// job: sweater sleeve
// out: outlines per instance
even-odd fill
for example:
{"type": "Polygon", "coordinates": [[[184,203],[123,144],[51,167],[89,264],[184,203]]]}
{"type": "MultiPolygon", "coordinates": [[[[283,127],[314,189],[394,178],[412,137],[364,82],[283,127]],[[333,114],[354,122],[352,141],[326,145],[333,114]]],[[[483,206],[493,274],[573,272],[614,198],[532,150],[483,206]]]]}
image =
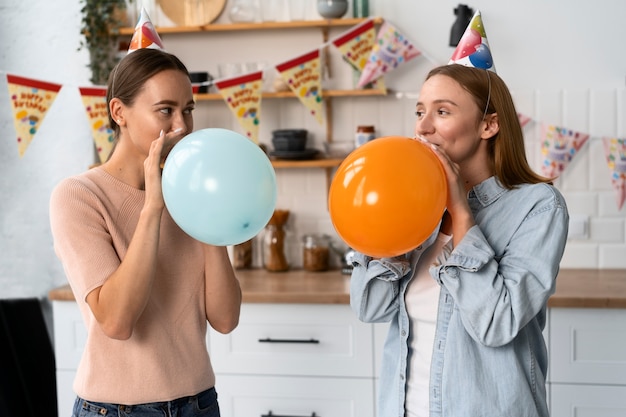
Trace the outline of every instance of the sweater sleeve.
{"type": "Polygon", "coordinates": [[[55,252],[61,261],[68,280],[76,297],[82,300],[94,289],[102,285],[105,281],[119,266],[120,260],[113,245],[106,218],[110,218],[99,196],[89,186],[88,182],[75,178],[68,178],[57,185],[51,194],[50,205],[50,220],[55,252]]]}

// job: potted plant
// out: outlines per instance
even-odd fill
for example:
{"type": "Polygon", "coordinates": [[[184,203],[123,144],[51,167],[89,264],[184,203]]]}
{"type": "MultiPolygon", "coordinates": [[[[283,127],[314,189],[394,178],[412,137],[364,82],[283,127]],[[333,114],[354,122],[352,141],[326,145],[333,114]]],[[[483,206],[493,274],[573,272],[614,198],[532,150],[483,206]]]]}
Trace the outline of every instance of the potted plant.
{"type": "Polygon", "coordinates": [[[92,74],[90,81],[97,86],[106,84],[109,73],[118,61],[117,52],[117,34],[120,27],[124,26],[127,20],[126,16],[127,2],[131,3],[135,0],[81,0],[82,8],[81,33],[84,37],[80,44],[79,49],[88,48],[90,60],[89,67],[92,74]]]}

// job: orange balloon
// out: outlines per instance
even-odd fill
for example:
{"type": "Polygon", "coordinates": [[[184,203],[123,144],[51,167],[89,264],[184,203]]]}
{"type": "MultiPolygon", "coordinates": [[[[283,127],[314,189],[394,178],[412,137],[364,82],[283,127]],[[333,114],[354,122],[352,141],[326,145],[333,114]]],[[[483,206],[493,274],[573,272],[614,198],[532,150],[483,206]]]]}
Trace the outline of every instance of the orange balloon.
{"type": "Polygon", "coordinates": [[[338,234],[351,248],[373,257],[391,257],[403,254],[416,248],[430,236],[438,224],[445,209],[447,194],[447,184],[443,168],[438,158],[428,146],[414,139],[398,136],[377,138],[361,146],[348,155],[338,168],[329,189],[329,209],[331,220],[338,234]]]}

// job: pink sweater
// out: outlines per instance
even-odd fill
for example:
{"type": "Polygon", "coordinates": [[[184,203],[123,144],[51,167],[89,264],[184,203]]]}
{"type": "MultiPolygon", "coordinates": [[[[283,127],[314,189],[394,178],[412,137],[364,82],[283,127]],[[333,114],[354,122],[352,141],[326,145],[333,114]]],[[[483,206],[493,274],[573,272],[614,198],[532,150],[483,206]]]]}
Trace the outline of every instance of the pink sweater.
{"type": "Polygon", "coordinates": [[[150,299],[129,340],[117,340],[109,338],[102,332],[85,300],[89,292],[102,285],[123,259],[137,224],[140,212],[144,203],[145,193],[119,181],[99,167],[63,181],[55,188],[51,196],[50,215],[55,250],[62,263],[88,331],[87,341],[74,383],[74,390],[80,397],[92,401],[131,405],[150,402],[165,401],[197,393],[214,386],[215,378],[206,347],[207,323],[205,309],[204,257],[201,243],[190,237],[179,228],[166,210],[162,217],[159,250],[159,263],[150,299]]]}

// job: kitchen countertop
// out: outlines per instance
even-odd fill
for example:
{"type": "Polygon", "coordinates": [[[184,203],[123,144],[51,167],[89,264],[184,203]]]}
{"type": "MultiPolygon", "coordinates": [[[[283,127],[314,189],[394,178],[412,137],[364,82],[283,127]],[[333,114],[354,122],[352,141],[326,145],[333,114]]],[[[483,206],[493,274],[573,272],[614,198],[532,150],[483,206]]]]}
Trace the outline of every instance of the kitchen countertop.
{"type": "MultiPolygon", "coordinates": [[[[259,269],[236,271],[243,292],[243,302],[252,303],[291,303],[314,304],[349,304],[349,275],[343,275],[337,270],[322,272],[309,272],[301,270],[274,273],[259,269]]],[[[626,270],[622,269],[564,269],[559,272],[556,292],[548,301],[548,307],[591,308],[626,308],[626,270]]],[[[68,284],[49,291],[49,300],[73,301],[74,297],[68,284]]]]}

